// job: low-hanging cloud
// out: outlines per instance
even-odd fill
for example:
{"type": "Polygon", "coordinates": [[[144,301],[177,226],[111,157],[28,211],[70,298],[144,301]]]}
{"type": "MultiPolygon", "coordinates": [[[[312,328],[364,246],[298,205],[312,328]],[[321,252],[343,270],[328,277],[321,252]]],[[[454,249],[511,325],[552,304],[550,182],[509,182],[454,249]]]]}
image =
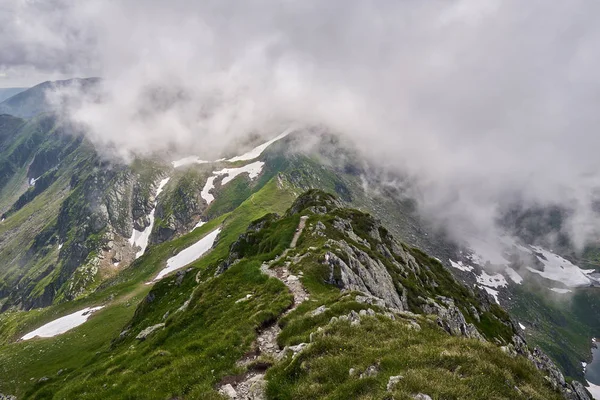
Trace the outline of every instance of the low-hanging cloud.
{"type": "Polygon", "coordinates": [[[600,29],[596,20],[600,4],[593,0],[562,2],[504,0],[340,1],[231,1],[88,0],[83,2],[20,0],[0,7],[8,10],[0,20],[0,66],[6,70],[29,68],[51,72],[58,70],[103,77],[102,101],[85,102],[72,111],[72,119],[85,128],[93,142],[113,148],[123,157],[175,149],[192,149],[204,158],[218,155],[230,142],[241,140],[249,133],[273,131],[290,122],[325,126],[350,138],[364,154],[384,166],[413,176],[419,184],[422,209],[457,230],[489,231],[500,208],[516,200],[531,204],[560,204],[575,211],[569,221],[572,235],[579,244],[599,226],[591,210],[593,192],[599,185],[600,158],[596,154],[600,144],[598,111],[600,58],[597,51],[600,29]]]}

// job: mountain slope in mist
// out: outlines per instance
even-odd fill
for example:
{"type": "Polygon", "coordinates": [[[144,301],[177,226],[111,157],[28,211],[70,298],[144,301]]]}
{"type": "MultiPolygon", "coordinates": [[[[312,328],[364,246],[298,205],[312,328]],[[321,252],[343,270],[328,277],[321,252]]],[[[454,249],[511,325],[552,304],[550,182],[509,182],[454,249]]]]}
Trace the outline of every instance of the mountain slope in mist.
{"type": "MultiPolygon", "coordinates": [[[[89,388],[115,398],[142,390],[144,399],[177,395],[189,398],[217,396],[234,390],[247,395],[252,386],[275,398],[301,395],[311,398],[339,393],[350,397],[362,392],[384,397],[388,390],[401,396],[422,394],[479,398],[483,393],[500,392],[507,398],[551,398],[560,392],[571,399],[587,399],[584,388],[566,383],[561,372],[542,352],[524,343],[541,344],[570,377],[581,377],[580,364],[594,324],[577,313],[563,321],[551,320],[558,313],[569,315],[569,306],[558,303],[544,309],[545,302],[522,308],[534,296],[526,291],[536,282],[497,287],[486,264],[464,274],[451,266],[463,250],[420,214],[419,200],[408,195],[409,179],[382,169],[361,158],[351,144],[321,129],[295,129],[273,142],[261,137],[237,151],[233,145],[223,158],[210,162],[191,155],[180,160],[168,155],[135,158],[130,164],[106,159],[107,149],[97,148],[69,124],[50,113],[26,119],[4,115],[0,117],[0,202],[3,219],[0,223],[1,364],[19,367],[1,370],[0,391],[26,398],[71,396],[86,398],[89,388]],[[99,305],[104,307],[80,320],[81,325],[53,338],[31,340],[28,334],[64,316],[99,305]],[[417,339],[417,360],[385,356],[365,343],[364,338],[400,349],[417,339]],[[315,386],[330,364],[344,367],[336,370],[341,380],[315,386]],[[195,245],[203,249],[191,265],[181,265],[179,254],[195,245]],[[500,306],[530,315],[525,332],[500,306]],[[156,390],[144,380],[169,375],[156,390]],[[463,370],[467,379],[433,379],[463,370]],[[475,378],[484,371],[494,377],[485,387],[475,378]],[[559,326],[567,342],[547,338],[559,326]],[[493,357],[492,373],[485,365],[470,362],[493,357]],[[485,288],[492,286],[499,291],[499,305],[485,288]],[[518,388],[504,387],[504,375],[518,388]],[[350,354],[331,352],[338,344],[350,354]],[[449,362],[439,370],[438,357],[449,362]],[[410,363],[408,371],[398,367],[410,363]]],[[[593,298],[578,304],[578,310],[585,310],[593,298]]]]}

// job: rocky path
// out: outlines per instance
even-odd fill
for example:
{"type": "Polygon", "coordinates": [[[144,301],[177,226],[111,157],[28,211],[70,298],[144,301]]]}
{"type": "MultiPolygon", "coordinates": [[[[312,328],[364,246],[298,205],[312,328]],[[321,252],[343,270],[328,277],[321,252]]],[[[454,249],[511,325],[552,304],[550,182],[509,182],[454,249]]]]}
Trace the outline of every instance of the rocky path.
{"type": "Polygon", "coordinates": [[[299,223],[298,227],[290,245],[290,248],[295,248],[298,240],[305,226],[308,216],[302,216],[299,223]]]}
{"type": "MultiPolygon", "coordinates": [[[[219,389],[220,393],[232,399],[241,400],[261,400],[266,398],[265,393],[266,382],[264,378],[267,366],[256,362],[244,376],[228,377],[223,380],[219,389]]],[[[285,256],[290,248],[294,248],[305,226],[308,216],[303,216],[300,220],[298,227],[290,245],[280,256],[271,261],[261,264],[261,271],[267,275],[277,279],[286,285],[294,297],[294,303],[282,316],[286,315],[296,309],[300,304],[308,299],[309,295],[300,281],[300,277],[290,273],[289,268],[290,262],[286,262],[285,266],[272,269],[270,267],[285,256]]],[[[262,354],[276,359],[282,358],[285,349],[280,349],[277,343],[277,338],[281,330],[277,322],[259,331],[256,343],[256,348],[237,362],[238,366],[247,366],[254,363],[262,354]]],[[[302,345],[289,348],[293,352],[301,351],[302,345]]]]}

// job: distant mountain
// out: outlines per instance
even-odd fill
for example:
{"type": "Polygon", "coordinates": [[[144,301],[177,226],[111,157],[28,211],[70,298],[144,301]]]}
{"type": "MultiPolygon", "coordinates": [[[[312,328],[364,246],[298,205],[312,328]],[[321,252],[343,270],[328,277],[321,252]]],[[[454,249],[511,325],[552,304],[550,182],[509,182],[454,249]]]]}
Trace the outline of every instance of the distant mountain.
{"type": "Polygon", "coordinates": [[[28,89],[29,88],[0,88],[0,102],[1,102],[11,97],[28,89]]]}
{"type": "MultiPolygon", "coordinates": [[[[44,112],[48,112],[53,110],[53,106],[47,102],[46,92],[70,86],[77,86],[80,90],[85,91],[89,90],[97,85],[101,78],[74,78],[74,79],[55,81],[47,81],[13,95],[0,103],[0,114],[8,114],[23,118],[29,118],[44,112]]],[[[2,93],[0,91],[0,99],[2,93]]]]}

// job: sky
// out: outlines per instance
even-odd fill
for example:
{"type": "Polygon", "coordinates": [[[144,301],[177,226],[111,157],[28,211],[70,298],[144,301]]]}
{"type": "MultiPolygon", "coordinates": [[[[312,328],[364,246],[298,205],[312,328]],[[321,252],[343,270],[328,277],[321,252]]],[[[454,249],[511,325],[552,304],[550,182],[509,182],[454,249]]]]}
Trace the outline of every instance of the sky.
{"type": "Polygon", "coordinates": [[[102,101],[79,101],[71,116],[98,145],[113,149],[123,158],[176,148],[188,149],[208,158],[217,154],[230,143],[243,140],[249,133],[273,132],[290,123],[324,126],[349,138],[367,157],[388,168],[410,174],[418,182],[422,209],[450,226],[489,232],[499,208],[516,199],[531,204],[560,204],[575,210],[569,227],[580,244],[599,226],[590,208],[599,184],[600,148],[599,78],[600,3],[594,0],[555,2],[536,0],[383,0],[368,2],[357,0],[248,0],[175,0],[167,2],[156,0],[0,0],[0,87],[31,85],[50,78],[103,76],[102,101]]]}

